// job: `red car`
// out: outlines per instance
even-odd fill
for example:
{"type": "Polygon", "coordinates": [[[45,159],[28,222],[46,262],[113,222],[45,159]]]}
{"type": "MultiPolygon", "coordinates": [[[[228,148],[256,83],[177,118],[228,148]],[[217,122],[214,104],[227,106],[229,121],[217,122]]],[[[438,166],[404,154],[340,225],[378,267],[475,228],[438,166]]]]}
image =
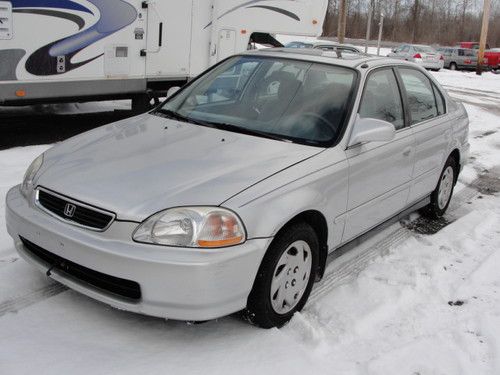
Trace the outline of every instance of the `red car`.
{"type": "MultiPolygon", "coordinates": [[[[490,49],[489,45],[487,43],[486,45],[486,50],[484,54],[484,56],[488,61],[488,67],[495,70],[499,69],[500,63],[500,48],[496,48],[490,49]]],[[[479,49],[479,43],[475,42],[461,42],[457,44],[462,48],[475,49],[479,49]]]]}

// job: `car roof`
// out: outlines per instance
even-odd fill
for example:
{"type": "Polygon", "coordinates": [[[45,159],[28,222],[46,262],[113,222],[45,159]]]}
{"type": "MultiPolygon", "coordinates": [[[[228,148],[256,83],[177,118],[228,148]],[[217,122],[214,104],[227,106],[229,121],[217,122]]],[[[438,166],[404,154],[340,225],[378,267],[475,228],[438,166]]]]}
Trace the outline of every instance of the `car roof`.
{"type": "Polygon", "coordinates": [[[311,62],[324,63],[328,64],[353,68],[356,68],[366,63],[371,67],[374,66],[389,65],[408,65],[412,66],[413,64],[405,61],[392,59],[393,58],[375,56],[366,54],[350,53],[342,52],[339,58],[336,52],[326,51],[319,49],[300,49],[278,48],[265,48],[267,49],[253,50],[244,52],[240,55],[251,56],[270,56],[278,58],[285,58],[311,62]]]}

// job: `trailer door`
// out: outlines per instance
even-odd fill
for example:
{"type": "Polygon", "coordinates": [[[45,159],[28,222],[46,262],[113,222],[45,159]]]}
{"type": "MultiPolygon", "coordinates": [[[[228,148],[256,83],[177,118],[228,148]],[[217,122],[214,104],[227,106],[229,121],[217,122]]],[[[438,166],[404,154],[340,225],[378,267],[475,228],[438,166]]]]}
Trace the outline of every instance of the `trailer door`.
{"type": "Polygon", "coordinates": [[[146,61],[146,74],[148,78],[174,78],[187,77],[189,73],[190,43],[191,39],[192,13],[192,1],[163,0],[149,3],[147,10],[148,23],[146,61]]]}
{"type": "Polygon", "coordinates": [[[224,29],[219,31],[219,39],[217,55],[217,61],[220,61],[236,53],[236,33],[234,30],[224,29]]]}

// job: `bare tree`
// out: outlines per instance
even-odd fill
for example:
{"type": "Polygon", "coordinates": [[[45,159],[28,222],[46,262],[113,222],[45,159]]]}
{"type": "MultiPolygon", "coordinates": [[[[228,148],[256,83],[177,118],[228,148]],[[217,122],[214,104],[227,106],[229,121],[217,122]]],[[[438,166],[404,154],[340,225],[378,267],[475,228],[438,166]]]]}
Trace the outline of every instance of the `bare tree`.
{"type": "MultiPolygon", "coordinates": [[[[481,28],[481,16],[482,0],[351,0],[346,2],[347,23],[346,37],[361,38],[365,37],[368,18],[368,11],[371,6],[376,16],[372,22],[372,31],[376,28],[379,14],[384,12],[386,25],[382,39],[397,42],[418,42],[430,44],[452,45],[460,41],[478,41],[481,28]]],[[[500,0],[492,0],[488,41],[489,46],[500,46],[500,0]]],[[[329,5],[323,32],[324,36],[334,36],[339,25],[339,0],[329,0],[329,5]]]]}

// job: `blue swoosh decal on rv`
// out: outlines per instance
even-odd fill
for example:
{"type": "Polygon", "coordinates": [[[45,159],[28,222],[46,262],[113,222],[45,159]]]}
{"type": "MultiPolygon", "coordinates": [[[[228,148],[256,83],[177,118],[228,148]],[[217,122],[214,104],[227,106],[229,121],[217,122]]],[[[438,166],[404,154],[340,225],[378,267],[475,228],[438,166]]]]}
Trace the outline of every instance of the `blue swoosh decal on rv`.
{"type": "MultiPolygon", "coordinates": [[[[261,2],[278,1],[276,0],[250,0],[238,5],[233,7],[226,11],[217,18],[218,20],[229,14],[234,12],[242,8],[261,8],[276,12],[294,19],[300,22],[300,18],[296,14],[292,12],[275,6],[259,5],[254,5],[261,2]]],[[[211,26],[214,23],[211,21],[203,28],[205,29],[211,26]]],[[[284,1],[289,1],[295,2],[298,0],[281,0],[284,1]]]]}
{"type": "MultiPolygon", "coordinates": [[[[84,61],[77,63],[72,63],[71,60],[76,54],[94,43],[126,27],[135,21],[137,17],[137,11],[132,5],[123,0],[86,0],[98,8],[100,17],[96,23],[90,27],[78,33],[53,42],[38,49],[26,60],[26,68],[29,73],[40,76],[52,75],[73,70],[94,60],[102,56],[103,53],[84,61]],[[56,68],[62,64],[64,65],[64,69],[60,70],[56,68]]],[[[43,0],[35,2],[38,7],[44,8],[54,6],[56,2],[64,9],[79,10],[84,7],[80,5],[68,0],[43,0]]],[[[30,0],[16,0],[24,4],[34,2],[30,0]]],[[[89,9],[85,8],[87,13],[94,14],[89,9]]]]}
{"type": "Polygon", "coordinates": [[[93,12],[80,4],[74,2],[70,0],[11,0],[12,6],[14,8],[54,8],[80,11],[88,13],[93,14],[93,12]]]}

